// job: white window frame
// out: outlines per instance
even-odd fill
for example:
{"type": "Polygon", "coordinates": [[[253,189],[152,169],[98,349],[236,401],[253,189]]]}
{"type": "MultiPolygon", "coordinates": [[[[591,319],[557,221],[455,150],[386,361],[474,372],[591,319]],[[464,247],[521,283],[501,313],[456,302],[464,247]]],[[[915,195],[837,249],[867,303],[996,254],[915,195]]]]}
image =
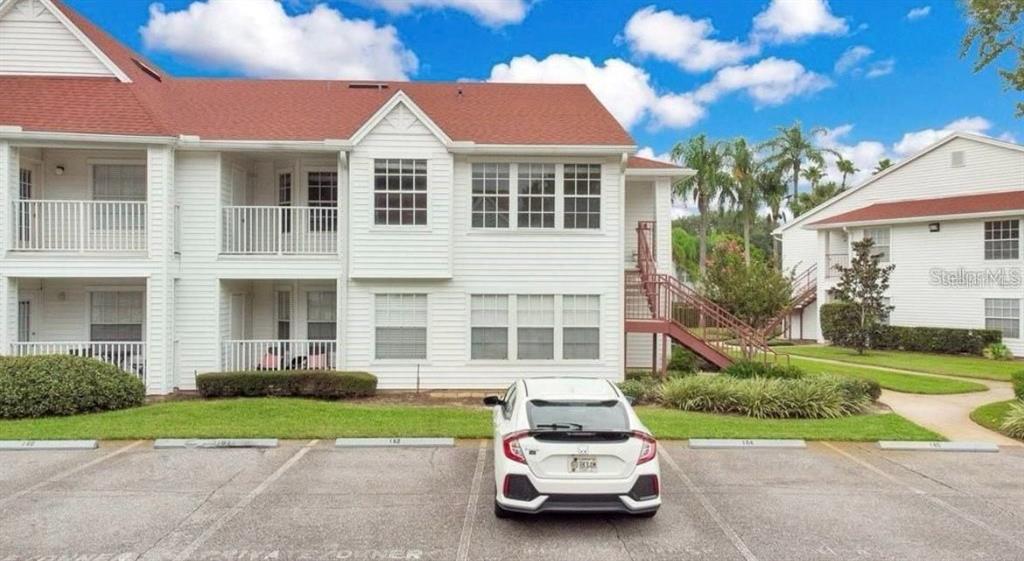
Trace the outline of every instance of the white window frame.
{"type": "Polygon", "coordinates": [[[880,263],[891,263],[892,257],[892,231],[891,227],[885,226],[883,227],[864,228],[862,235],[862,240],[869,238],[875,240],[875,244],[872,249],[872,255],[882,254],[884,258],[880,259],[880,263]],[[886,244],[879,244],[875,236],[868,234],[872,232],[885,232],[886,244]],[[884,247],[884,252],[879,249],[884,247]]]}
{"type": "Polygon", "coordinates": [[[309,340],[332,341],[337,340],[338,329],[337,312],[337,292],[334,290],[307,290],[305,299],[306,307],[306,338],[309,340]],[[313,324],[331,324],[334,323],[334,337],[327,339],[314,339],[310,334],[310,326],[313,324]],[[321,301],[322,310],[330,310],[326,318],[319,318],[314,319],[314,297],[323,299],[324,295],[331,295],[332,301],[328,307],[321,301]]]}
{"type": "Polygon", "coordinates": [[[430,300],[428,294],[413,292],[378,292],[374,294],[373,309],[373,362],[394,363],[407,363],[411,362],[422,364],[430,360],[430,300]],[[422,356],[381,356],[380,350],[380,329],[423,329],[423,351],[422,356]],[[393,304],[392,300],[397,300],[401,305],[410,302],[416,306],[422,306],[422,310],[415,310],[411,312],[393,312],[390,308],[393,304]],[[387,309],[381,310],[382,299],[386,300],[387,309]],[[400,313],[407,313],[406,317],[401,317],[400,313]],[[416,318],[415,315],[422,315],[422,319],[416,318]]]}
{"type": "Polygon", "coordinates": [[[563,229],[568,230],[600,230],[602,222],[602,206],[603,166],[599,163],[565,163],[563,167],[562,179],[563,191],[563,210],[561,214],[563,229]],[[581,203],[585,203],[588,207],[585,212],[581,212],[577,206],[581,203]],[[587,177],[582,180],[579,176],[581,169],[586,171],[587,177]],[[573,195],[568,194],[567,188],[571,182],[573,189],[573,195]],[[596,195],[593,191],[595,186],[593,174],[596,167],[596,195]],[[568,178],[568,169],[572,168],[572,180],[568,178]],[[579,226],[581,217],[585,221],[585,226],[579,226]],[[568,209],[571,202],[574,209],[571,213],[568,209]],[[572,214],[573,226],[569,226],[570,220],[570,214],[572,214]],[[586,188],[586,192],[581,194],[580,187],[586,188]],[[596,202],[598,211],[594,212],[593,206],[596,202]]]}
{"type": "Polygon", "coordinates": [[[600,360],[602,355],[601,348],[601,300],[600,295],[592,294],[574,294],[570,295],[562,295],[561,302],[562,359],[574,361],[583,360],[600,360]],[[577,343],[568,343],[567,334],[569,330],[592,330],[597,332],[595,356],[569,357],[567,351],[567,344],[579,344],[577,343]]]}
{"type": "Polygon", "coordinates": [[[518,215],[514,212],[513,205],[516,200],[512,192],[513,188],[517,183],[517,175],[513,171],[516,165],[506,162],[471,162],[470,167],[470,225],[471,229],[492,230],[508,230],[513,228],[513,218],[518,215]],[[498,207],[504,197],[506,205],[504,213],[505,224],[501,225],[502,212],[498,207]],[[483,192],[477,193],[475,189],[478,181],[482,182],[483,192]],[[478,199],[482,201],[484,209],[478,211],[475,204],[478,199]],[[493,200],[495,208],[489,211],[486,207],[489,200],[493,200]],[[494,225],[487,225],[487,219],[490,215],[494,217],[494,225]],[[482,224],[478,225],[474,222],[477,216],[482,216],[482,224]],[[494,190],[488,191],[488,182],[493,182],[494,190]],[[504,195],[500,191],[503,180],[505,189],[504,195]]]}
{"type": "MultiPolygon", "coordinates": [[[[146,311],[147,305],[145,289],[140,287],[97,287],[86,289],[87,298],[85,314],[86,322],[86,340],[92,342],[92,329],[93,325],[135,325],[135,322],[121,323],[108,323],[104,322],[100,323],[95,322],[93,316],[93,299],[96,294],[114,294],[135,293],[139,295],[141,301],[140,312],[141,316],[138,325],[140,325],[140,339],[136,341],[116,341],[119,342],[145,342],[147,338],[146,311]]],[[[108,342],[99,339],[97,342],[108,342]]]]}
{"type": "Polygon", "coordinates": [[[423,156],[382,156],[372,158],[370,162],[371,193],[371,212],[370,223],[377,228],[427,228],[430,224],[430,159],[423,156]],[[400,167],[406,161],[412,162],[413,169],[411,177],[412,190],[403,190],[401,186],[402,178],[408,176],[399,168],[398,177],[399,189],[378,191],[377,186],[377,162],[385,162],[385,178],[391,177],[390,162],[398,162],[400,167]],[[416,180],[420,174],[416,168],[418,162],[423,162],[422,176],[424,180],[424,188],[420,190],[416,188],[416,180]],[[399,205],[397,209],[391,209],[389,198],[392,194],[399,197],[399,205]],[[377,194],[384,194],[386,203],[383,207],[377,205],[377,194]],[[412,222],[403,222],[404,211],[412,212],[412,222]],[[406,207],[402,198],[407,196],[412,198],[412,207],[406,207]],[[384,222],[377,222],[377,212],[384,212],[384,222]],[[398,212],[398,222],[392,222],[390,213],[398,212]],[[418,207],[417,200],[422,195],[423,205],[422,209],[418,207]],[[417,214],[423,212],[423,222],[417,222],[417,214]]]}
{"type": "Polygon", "coordinates": [[[545,162],[531,162],[527,161],[515,163],[517,169],[515,186],[516,195],[515,218],[516,228],[520,230],[547,231],[559,230],[558,217],[561,211],[560,204],[562,198],[560,164],[545,162]],[[521,193],[519,184],[523,177],[524,166],[531,169],[535,167],[540,167],[541,181],[547,181],[542,177],[547,171],[547,167],[551,167],[552,179],[552,191],[551,195],[543,194],[538,195],[521,193]],[[524,214],[519,207],[525,200],[528,204],[535,199],[541,200],[542,210],[540,211],[541,225],[537,226],[530,225],[533,216],[539,216],[531,210],[525,211],[529,222],[525,226],[520,223],[520,217],[524,214]],[[551,226],[543,226],[544,218],[550,212],[543,210],[543,201],[550,197],[552,199],[551,220],[551,226]]]}
{"type": "Polygon", "coordinates": [[[295,304],[292,291],[274,288],[274,308],[273,312],[274,320],[274,339],[281,340],[280,333],[280,328],[282,323],[288,323],[288,336],[282,340],[289,340],[294,338],[295,330],[295,304]],[[287,318],[283,317],[282,310],[282,295],[287,305],[287,318]]]}
{"type": "Polygon", "coordinates": [[[510,295],[504,294],[472,294],[469,299],[470,310],[469,359],[473,361],[499,361],[504,362],[511,359],[511,311],[512,299],[510,295]],[[505,348],[503,357],[474,356],[474,344],[475,334],[477,329],[493,331],[500,329],[505,331],[505,348]]]}
{"type": "Polygon", "coordinates": [[[516,337],[515,356],[516,360],[537,361],[549,362],[559,359],[559,338],[557,300],[554,294],[518,294],[515,299],[516,319],[516,337]],[[521,357],[522,329],[549,329],[551,333],[551,350],[550,357],[521,357]],[[548,313],[539,304],[550,301],[550,322],[540,321],[530,317],[530,315],[548,313]]]}
{"type": "Polygon", "coordinates": [[[1020,322],[1021,318],[1020,309],[1021,298],[1001,298],[1003,297],[989,298],[986,297],[983,302],[984,312],[985,329],[997,329],[1002,331],[1006,328],[1000,327],[989,327],[989,320],[998,321],[1013,321],[1016,323],[1015,332],[1012,336],[1003,335],[1003,339],[1020,339],[1020,322]],[[996,314],[990,313],[990,305],[995,306],[999,306],[1000,310],[996,314]],[[1015,316],[1010,314],[1011,311],[1015,311],[1015,316]],[[1005,313],[1005,315],[996,315],[999,313],[1005,313]],[[996,304],[997,301],[1002,304],[996,304]]]}
{"type": "MultiPolygon", "coordinates": [[[[1007,261],[1018,260],[1020,257],[1020,246],[1021,238],[1020,234],[1021,224],[1019,219],[999,219],[997,220],[988,220],[983,222],[983,259],[986,261],[1007,261]],[[1012,254],[1014,255],[1005,257],[1001,254],[1006,250],[999,248],[1000,257],[990,257],[989,244],[998,245],[1008,242],[1017,242],[1012,254]],[[1016,237],[1003,237],[988,239],[990,223],[992,225],[1007,226],[1004,228],[999,228],[998,232],[1006,231],[1011,233],[1015,231],[1016,237]]],[[[997,251],[993,248],[993,252],[997,251]]]]}
{"type": "Polygon", "coordinates": [[[121,202],[146,202],[148,198],[148,170],[145,161],[139,160],[88,160],[90,179],[90,196],[92,201],[121,202]],[[142,168],[143,173],[142,190],[141,198],[97,198],[97,182],[96,171],[98,167],[131,167],[142,168]]]}

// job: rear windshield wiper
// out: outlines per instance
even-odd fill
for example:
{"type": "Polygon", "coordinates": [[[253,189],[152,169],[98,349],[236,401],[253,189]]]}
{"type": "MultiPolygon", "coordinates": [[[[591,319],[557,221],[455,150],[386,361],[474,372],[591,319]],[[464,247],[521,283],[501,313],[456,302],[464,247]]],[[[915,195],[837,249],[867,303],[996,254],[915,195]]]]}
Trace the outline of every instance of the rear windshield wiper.
{"type": "Polygon", "coordinates": [[[573,430],[583,430],[583,425],[578,423],[564,422],[554,423],[537,424],[534,428],[541,429],[545,429],[558,430],[562,429],[573,430]]]}

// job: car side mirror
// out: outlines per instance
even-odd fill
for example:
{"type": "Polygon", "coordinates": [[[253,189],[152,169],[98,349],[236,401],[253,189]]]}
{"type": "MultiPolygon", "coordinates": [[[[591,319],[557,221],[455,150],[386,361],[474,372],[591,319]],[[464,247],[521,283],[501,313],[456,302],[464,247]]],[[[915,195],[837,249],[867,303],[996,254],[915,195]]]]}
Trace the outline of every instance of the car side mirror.
{"type": "Polygon", "coordinates": [[[493,396],[486,396],[483,400],[484,405],[493,407],[495,406],[504,405],[504,401],[500,397],[492,395],[493,396]]]}
{"type": "Polygon", "coordinates": [[[627,403],[631,406],[635,405],[636,401],[634,397],[630,396],[624,396],[627,403]]]}

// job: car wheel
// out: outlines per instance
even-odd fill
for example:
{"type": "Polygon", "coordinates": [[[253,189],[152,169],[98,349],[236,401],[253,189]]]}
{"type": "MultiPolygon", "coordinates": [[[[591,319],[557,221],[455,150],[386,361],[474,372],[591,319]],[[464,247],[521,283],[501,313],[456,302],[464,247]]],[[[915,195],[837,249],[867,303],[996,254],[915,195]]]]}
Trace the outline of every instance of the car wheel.
{"type": "Polygon", "coordinates": [[[513,517],[514,513],[502,507],[495,498],[494,505],[494,513],[496,518],[501,519],[507,519],[513,517]]]}
{"type": "Polygon", "coordinates": [[[653,510],[634,514],[632,516],[636,518],[652,518],[658,513],[658,509],[653,510]]]}

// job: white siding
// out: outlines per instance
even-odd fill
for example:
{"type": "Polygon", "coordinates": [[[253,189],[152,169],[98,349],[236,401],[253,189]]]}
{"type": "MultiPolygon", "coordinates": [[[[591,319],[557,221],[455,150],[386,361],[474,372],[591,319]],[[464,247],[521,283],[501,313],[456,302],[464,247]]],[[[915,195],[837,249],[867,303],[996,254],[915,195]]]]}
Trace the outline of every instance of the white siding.
{"type": "Polygon", "coordinates": [[[16,0],[15,4],[0,20],[0,74],[34,75],[113,76],[112,72],[39,0],[16,0]]]}
{"type": "Polygon", "coordinates": [[[419,121],[409,109],[400,104],[352,151],[350,161],[351,185],[349,189],[351,249],[350,278],[448,278],[452,276],[452,205],[453,159],[444,146],[423,123],[419,121]],[[410,158],[427,160],[428,226],[383,226],[374,224],[373,203],[373,184],[374,162],[378,158],[410,158]]]}
{"type": "MultiPolygon", "coordinates": [[[[18,280],[16,295],[20,299],[32,299],[31,321],[32,333],[30,340],[34,342],[76,342],[89,340],[90,306],[90,292],[100,290],[113,290],[136,289],[140,291],[146,291],[146,279],[114,279],[96,278],[54,279],[22,278],[18,280]]],[[[144,323],[149,324],[149,309],[144,310],[144,323]]],[[[151,386],[152,393],[159,393],[155,388],[151,386]]]]}

